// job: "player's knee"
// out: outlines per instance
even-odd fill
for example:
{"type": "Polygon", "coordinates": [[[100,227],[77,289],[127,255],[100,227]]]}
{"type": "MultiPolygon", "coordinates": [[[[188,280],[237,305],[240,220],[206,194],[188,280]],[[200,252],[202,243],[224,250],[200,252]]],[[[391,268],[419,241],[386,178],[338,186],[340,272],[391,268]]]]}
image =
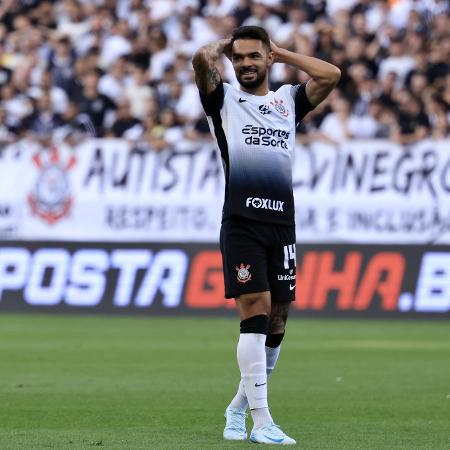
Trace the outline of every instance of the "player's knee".
{"type": "Polygon", "coordinates": [[[264,314],[258,314],[260,315],[255,315],[246,319],[242,320],[240,323],[240,334],[248,333],[267,334],[268,324],[268,316],[264,314]]]}
{"type": "Polygon", "coordinates": [[[253,306],[257,304],[264,304],[268,302],[266,301],[270,301],[270,298],[268,298],[266,292],[260,292],[256,293],[246,294],[240,296],[239,299],[242,305],[253,306]]]}
{"type": "Polygon", "coordinates": [[[288,316],[290,304],[288,303],[273,303],[271,313],[269,319],[268,332],[274,334],[281,334],[285,332],[285,328],[288,316]]]}
{"type": "Polygon", "coordinates": [[[265,315],[269,316],[271,310],[270,297],[271,296],[264,292],[262,293],[246,294],[241,296],[238,303],[241,316],[241,319],[247,319],[253,316],[260,315],[265,315]]]}
{"type": "Polygon", "coordinates": [[[272,314],[269,319],[268,332],[274,334],[280,334],[285,332],[286,320],[283,316],[277,315],[273,316],[272,314]]]}
{"type": "Polygon", "coordinates": [[[285,332],[285,322],[281,320],[270,320],[269,323],[268,328],[268,332],[274,334],[281,334],[285,332]]]}

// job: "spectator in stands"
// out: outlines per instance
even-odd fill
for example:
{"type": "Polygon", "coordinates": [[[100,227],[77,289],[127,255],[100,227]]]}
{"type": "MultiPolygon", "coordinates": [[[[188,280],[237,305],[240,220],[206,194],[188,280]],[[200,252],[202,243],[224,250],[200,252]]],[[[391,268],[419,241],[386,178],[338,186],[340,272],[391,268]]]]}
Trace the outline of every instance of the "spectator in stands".
{"type": "Polygon", "coordinates": [[[308,14],[307,5],[299,5],[288,10],[288,20],[280,25],[276,30],[273,36],[273,40],[280,46],[283,48],[290,48],[294,43],[294,36],[298,34],[307,36],[310,38],[314,38],[314,26],[308,19],[308,14]]]}
{"type": "Polygon", "coordinates": [[[123,137],[130,140],[136,140],[143,136],[142,135],[144,130],[141,121],[132,115],[131,108],[129,100],[125,98],[120,98],[117,103],[117,111],[116,118],[108,134],[115,137],[123,137]]]}
{"type": "MultiPolygon", "coordinates": [[[[25,116],[43,126],[50,113],[38,112],[39,100],[44,93],[50,94],[52,112],[65,123],[71,117],[86,118],[93,124],[94,133],[82,131],[82,135],[117,134],[111,128],[116,120],[114,102],[125,97],[130,103],[132,118],[154,124],[144,125],[144,136],[159,136],[158,146],[163,144],[166,127],[159,120],[174,113],[178,125],[190,139],[201,135],[203,117],[189,62],[194,51],[206,42],[228,36],[233,28],[242,24],[258,24],[268,29],[274,41],[291,50],[324,58],[341,68],[342,75],[339,87],[343,100],[331,100],[308,115],[302,127],[324,136],[324,127],[334,140],[355,136],[393,137],[403,142],[413,142],[425,136],[447,137],[450,119],[450,9],[448,0],[410,0],[391,2],[383,0],[335,0],[326,2],[319,0],[96,0],[31,0],[23,1],[3,0],[0,5],[0,107],[3,120],[2,135],[15,132],[20,139],[25,116]],[[410,132],[415,123],[418,129],[410,132]]],[[[303,73],[298,77],[280,63],[272,68],[270,79],[273,89],[286,82],[294,84],[306,81],[303,73]]],[[[231,64],[224,59],[218,63],[222,78],[227,82],[236,83],[231,64]]],[[[81,125],[81,129],[90,130],[90,126],[81,125]]]]}
{"type": "Polygon", "coordinates": [[[263,27],[268,32],[270,36],[274,36],[278,28],[282,22],[279,16],[275,14],[273,14],[269,6],[262,0],[258,0],[250,2],[251,14],[248,18],[243,21],[242,26],[248,26],[253,25],[263,27]]]}
{"type": "Polygon", "coordinates": [[[7,64],[8,56],[4,49],[4,46],[0,40],[0,88],[5,85],[9,83],[12,77],[12,70],[5,64],[7,64]]]}
{"type": "Polygon", "coordinates": [[[237,21],[237,26],[239,26],[243,25],[244,21],[251,16],[251,7],[250,9],[251,0],[238,0],[238,3],[233,10],[233,14],[237,21]]]}
{"type": "Polygon", "coordinates": [[[349,139],[351,135],[348,125],[350,117],[350,104],[346,98],[341,95],[338,91],[334,91],[331,95],[330,105],[332,113],[326,115],[320,126],[317,136],[323,140],[337,146],[349,139]]]}
{"type": "Polygon", "coordinates": [[[199,96],[194,94],[195,87],[192,83],[186,84],[177,81],[171,84],[170,94],[172,105],[172,109],[178,118],[178,122],[185,124],[191,123],[203,116],[203,112],[200,101],[199,96]]]}
{"type": "Polygon", "coordinates": [[[0,147],[4,147],[3,146],[14,142],[14,138],[15,138],[14,134],[10,128],[6,125],[6,118],[7,114],[5,110],[4,109],[0,107],[0,147]]]}
{"type": "Polygon", "coordinates": [[[170,33],[168,32],[169,43],[171,47],[177,49],[177,51],[186,54],[191,55],[197,50],[199,45],[196,41],[196,37],[194,37],[193,32],[191,25],[191,19],[188,17],[182,17],[176,25],[172,23],[169,25],[170,29],[170,33]]]}
{"type": "Polygon", "coordinates": [[[50,138],[54,130],[58,125],[56,114],[52,106],[51,96],[49,91],[44,91],[35,102],[36,104],[31,114],[25,117],[22,122],[21,128],[26,131],[29,136],[41,140],[46,140],[50,138]]]}
{"type": "Polygon", "coordinates": [[[348,97],[353,100],[353,113],[359,116],[367,114],[370,101],[377,97],[377,87],[376,82],[367,66],[362,62],[352,64],[347,71],[351,81],[352,91],[348,97]]]}
{"type": "Polygon", "coordinates": [[[57,115],[56,119],[57,121],[57,127],[54,134],[56,141],[65,141],[73,145],[80,143],[83,140],[87,138],[96,138],[96,130],[88,114],[84,113],[80,113],[78,103],[70,101],[63,113],[57,115]]]}
{"type": "Polygon", "coordinates": [[[429,87],[428,81],[426,73],[421,72],[414,72],[409,80],[409,83],[406,83],[406,87],[410,90],[413,95],[416,96],[421,97],[429,87]]]}
{"type": "Polygon", "coordinates": [[[147,69],[137,64],[129,63],[128,68],[129,75],[126,80],[124,93],[131,105],[131,111],[133,115],[141,120],[143,120],[148,113],[147,108],[149,101],[154,95],[154,91],[149,82],[149,77],[147,69]]]}
{"type": "Polygon", "coordinates": [[[425,107],[427,116],[429,118],[431,130],[431,136],[436,139],[443,139],[449,136],[449,132],[450,128],[448,118],[447,109],[447,105],[439,96],[435,95],[430,95],[425,103],[425,107]]]}
{"type": "Polygon", "coordinates": [[[105,69],[107,69],[120,57],[131,53],[132,49],[130,38],[131,31],[126,21],[118,21],[112,25],[111,32],[104,40],[100,55],[100,66],[105,69]]]}
{"type": "Polygon", "coordinates": [[[59,3],[56,16],[57,24],[57,31],[62,34],[68,37],[70,41],[76,43],[89,29],[89,23],[86,14],[86,9],[81,2],[74,0],[65,0],[59,3]]]}
{"type": "Polygon", "coordinates": [[[381,113],[381,105],[376,99],[370,99],[365,110],[359,114],[351,114],[348,120],[348,132],[352,138],[368,139],[380,137],[381,131],[381,127],[378,121],[379,116],[381,113]]]}
{"type": "Polygon", "coordinates": [[[167,145],[174,145],[182,139],[184,133],[182,125],[179,119],[174,110],[170,108],[166,108],[161,112],[160,117],[160,123],[163,130],[162,136],[167,145]]]}
{"type": "Polygon", "coordinates": [[[180,142],[184,135],[184,129],[181,125],[176,115],[172,109],[166,108],[161,113],[157,119],[154,117],[148,117],[145,121],[145,133],[144,137],[153,151],[159,151],[165,148],[173,146],[180,142]]]}
{"type": "Polygon", "coordinates": [[[450,127],[447,114],[442,111],[438,111],[434,117],[434,122],[433,120],[432,128],[431,137],[435,139],[444,139],[450,137],[450,127]]]}
{"type": "Polygon", "coordinates": [[[388,106],[378,99],[373,99],[369,105],[369,109],[368,114],[376,121],[377,127],[375,135],[372,136],[375,138],[392,139],[397,129],[397,118],[393,108],[388,106]]]}
{"type": "Polygon", "coordinates": [[[438,79],[444,77],[450,73],[449,59],[450,53],[450,35],[434,41],[430,42],[428,57],[429,64],[427,73],[430,83],[434,83],[438,79]]]}
{"type": "Polygon", "coordinates": [[[164,32],[158,28],[154,27],[150,30],[149,37],[149,47],[151,52],[150,65],[149,67],[150,71],[150,80],[156,82],[162,79],[164,73],[167,67],[173,63],[175,56],[175,50],[167,46],[167,38],[164,32]]]}
{"type": "Polygon", "coordinates": [[[99,7],[86,19],[89,23],[89,27],[82,36],[80,36],[74,44],[79,56],[85,56],[91,48],[98,48],[102,46],[103,39],[112,25],[114,19],[111,11],[104,7],[99,7]]]}
{"type": "Polygon", "coordinates": [[[28,96],[36,99],[40,97],[45,92],[49,93],[53,110],[57,113],[63,113],[66,109],[68,105],[68,96],[66,92],[60,87],[55,84],[54,85],[52,73],[48,70],[44,70],[34,85],[29,88],[28,92],[28,96]]]}
{"type": "Polygon", "coordinates": [[[145,118],[144,123],[144,132],[143,139],[145,143],[149,146],[149,150],[157,152],[167,147],[167,142],[163,139],[164,129],[158,121],[156,115],[150,115],[145,118]]]}
{"type": "Polygon", "coordinates": [[[391,108],[395,108],[396,106],[393,96],[394,96],[397,76],[394,72],[389,72],[385,77],[379,84],[379,91],[378,98],[387,106],[391,108]]]}
{"type": "Polygon", "coordinates": [[[184,137],[191,141],[211,141],[212,137],[206,117],[198,119],[193,125],[186,127],[184,137]]]}
{"type": "Polygon", "coordinates": [[[437,94],[441,101],[445,106],[446,111],[449,122],[450,122],[450,75],[447,75],[444,79],[444,81],[443,86],[440,86],[437,91],[437,94]]]}
{"type": "Polygon", "coordinates": [[[418,141],[426,137],[430,130],[430,125],[429,120],[424,111],[420,98],[415,97],[405,90],[403,90],[397,93],[395,100],[398,106],[398,128],[393,137],[396,141],[402,144],[410,144],[418,141]]]}
{"type": "Polygon", "coordinates": [[[114,101],[116,101],[120,98],[123,97],[125,88],[127,71],[126,70],[127,64],[126,59],[123,55],[114,61],[109,68],[105,74],[100,77],[98,84],[98,89],[100,93],[105,95],[114,101]]]}
{"type": "Polygon", "coordinates": [[[406,76],[414,67],[415,63],[414,58],[405,47],[405,43],[403,37],[397,36],[389,43],[388,57],[381,61],[378,74],[380,80],[384,80],[387,75],[392,72],[396,74],[397,89],[403,86],[406,76]]]}
{"type": "Polygon", "coordinates": [[[80,95],[76,100],[79,105],[80,112],[88,115],[94,126],[96,136],[103,136],[105,128],[109,128],[112,124],[113,120],[113,116],[112,114],[116,108],[114,102],[108,97],[98,91],[99,72],[95,70],[91,70],[83,76],[82,83],[82,89],[80,95]]]}
{"type": "Polygon", "coordinates": [[[5,123],[10,130],[22,130],[21,125],[24,118],[32,113],[33,107],[32,103],[28,97],[25,94],[18,91],[12,81],[11,82],[2,86],[0,90],[1,100],[0,106],[3,108],[6,113],[5,123]]]}
{"type": "Polygon", "coordinates": [[[67,36],[59,36],[52,39],[51,42],[52,49],[49,56],[48,65],[50,71],[55,85],[61,88],[70,95],[70,89],[73,83],[74,71],[74,67],[76,56],[69,39],[67,36]]]}

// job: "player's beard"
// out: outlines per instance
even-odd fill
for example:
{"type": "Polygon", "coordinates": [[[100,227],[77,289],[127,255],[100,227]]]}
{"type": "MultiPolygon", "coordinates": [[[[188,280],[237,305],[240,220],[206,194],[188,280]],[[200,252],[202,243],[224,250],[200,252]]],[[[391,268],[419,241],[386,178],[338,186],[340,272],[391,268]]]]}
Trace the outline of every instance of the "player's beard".
{"type": "Polygon", "coordinates": [[[256,77],[252,80],[243,80],[242,77],[246,70],[244,69],[243,69],[237,74],[237,78],[240,84],[244,87],[248,89],[253,89],[259,87],[264,81],[266,77],[267,69],[254,69],[252,70],[256,70],[256,77]]]}

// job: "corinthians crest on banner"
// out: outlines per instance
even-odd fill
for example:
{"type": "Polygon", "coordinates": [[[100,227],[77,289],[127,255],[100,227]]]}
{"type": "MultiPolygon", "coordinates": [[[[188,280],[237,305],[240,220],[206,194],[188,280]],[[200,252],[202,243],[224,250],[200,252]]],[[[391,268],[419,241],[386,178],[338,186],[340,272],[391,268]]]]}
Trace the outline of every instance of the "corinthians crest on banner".
{"type": "Polygon", "coordinates": [[[76,162],[75,156],[71,155],[66,158],[62,158],[61,152],[53,145],[48,153],[41,152],[37,153],[33,157],[33,161],[39,171],[39,173],[33,189],[28,195],[27,199],[33,213],[49,224],[52,225],[68,215],[73,203],[68,175],[68,173],[74,166],[76,162]]]}

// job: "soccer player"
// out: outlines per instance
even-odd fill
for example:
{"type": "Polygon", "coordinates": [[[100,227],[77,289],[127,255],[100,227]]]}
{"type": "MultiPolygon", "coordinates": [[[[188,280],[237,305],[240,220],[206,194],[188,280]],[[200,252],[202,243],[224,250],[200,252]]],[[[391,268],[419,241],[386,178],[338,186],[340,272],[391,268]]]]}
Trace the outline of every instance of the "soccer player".
{"type": "Polygon", "coordinates": [[[267,397],[267,378],[275,367],[284,335],[290,304],[295,298],[296,270],[294,207],[292,184],[292,158],[295,145],[295,129],[300,120],[329,94],[340,79],[340,69],[316,58],[294,53],[276,46],[262,27],[243,26],[234,30],[230,39],[223,39],[200,48],[193,57],[193,66],[202,104],[222,158],[226,181],[220,240],[224,273],[226,298],[235,298],[240,316],[240,335],[237,347],[237,357],[241,378],[238,390],[225,412],[226,423],[223,435],[227,440],[245,440],[247,436],[245,424],[246,410],[249,405],[254,424],[250,437],[251,442],[271,444],[296,444],[295,440],[286,435],[274,422],[269,411],[267,397]],[[283,85],[275,92],[269,90],[268,72],[271,65],[278,62],[287,64],[307,73],[310,78],[307,83],[296,85],[283,85]],[[215,64],[223,53],[231,60],[241,89],[236,89],[222,81],[215,64]]]}

